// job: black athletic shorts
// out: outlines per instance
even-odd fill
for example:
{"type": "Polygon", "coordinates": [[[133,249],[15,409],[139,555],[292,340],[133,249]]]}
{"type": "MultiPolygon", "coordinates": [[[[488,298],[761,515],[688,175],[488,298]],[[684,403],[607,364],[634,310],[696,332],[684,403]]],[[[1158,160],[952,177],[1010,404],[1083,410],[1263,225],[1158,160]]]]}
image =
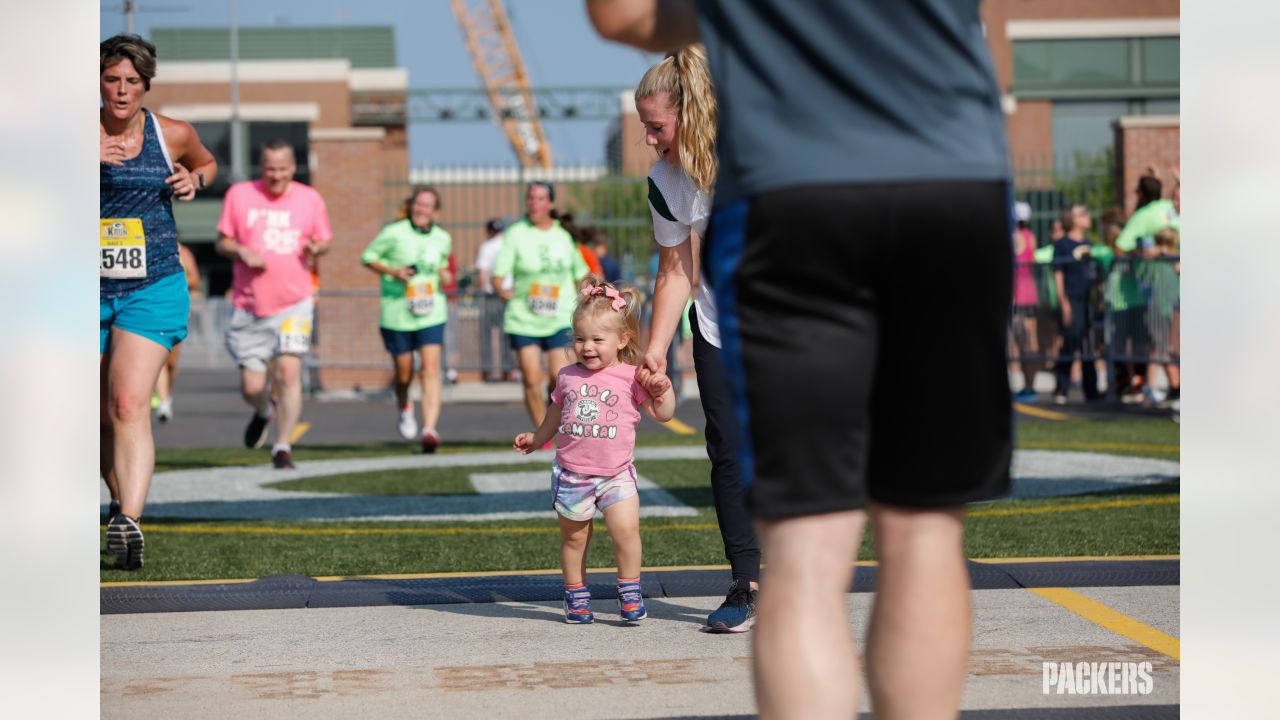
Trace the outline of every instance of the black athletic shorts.
{"type": "Polygon", "coordinates": [[[947,507],[1006,495],[1010,486],[1012,416],[1006,359],[1013,267],[1009,188],[1005,182],[922,182],[799,187],[775,191],[717,209],[712,216],[705,267],[716,293],[722,338],[748,436],[744,454],[751,507],[758,517],[780,518],[864,508],[869,501],[909,507],[947,507]]]}

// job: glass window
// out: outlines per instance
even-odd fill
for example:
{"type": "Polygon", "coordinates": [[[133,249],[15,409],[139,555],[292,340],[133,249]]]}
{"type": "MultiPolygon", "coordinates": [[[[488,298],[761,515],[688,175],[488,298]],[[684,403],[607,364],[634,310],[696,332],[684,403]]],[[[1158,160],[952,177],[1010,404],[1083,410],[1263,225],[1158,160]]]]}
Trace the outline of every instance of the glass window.
{"type": "Polygon", "coordinates": [[[1022,86],[1050,86],[1079,88],[1124,86],[1130,84],[1128,39],[1085,39],[1075,40],[1014,41],[1014,70],[1015,84],[1022,86]]]}
{"type": "Polygon", "coordinates": [[[1141,46],[1143,84],[1178,85],[1180,77],[1180,38],[1144,38],[1140,40],[1141,46]]]}
{"type": "Polygon", "coordinates": [[[1069,162],[1079,153],[1091,156],[1096,155],[1112,145],[1114,141],[1113,121],[1128,113],[1128,101],[1114,101],[1054,101],[1052,108],[1053,153],[1060,162],[1069,162]]]}

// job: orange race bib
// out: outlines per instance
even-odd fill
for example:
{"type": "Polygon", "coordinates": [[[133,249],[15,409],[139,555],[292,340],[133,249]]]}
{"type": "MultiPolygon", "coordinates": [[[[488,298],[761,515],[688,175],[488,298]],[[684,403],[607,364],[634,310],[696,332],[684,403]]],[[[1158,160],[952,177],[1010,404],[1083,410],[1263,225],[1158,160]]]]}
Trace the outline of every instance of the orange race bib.
{"type": "Polygon", "coordinates": [[[543,284],[535,283],[530,286],[527,303],[529,309],[534,315],[545,317],[556,316],[559,305],[560,286],[553,284],[543,284]]]}

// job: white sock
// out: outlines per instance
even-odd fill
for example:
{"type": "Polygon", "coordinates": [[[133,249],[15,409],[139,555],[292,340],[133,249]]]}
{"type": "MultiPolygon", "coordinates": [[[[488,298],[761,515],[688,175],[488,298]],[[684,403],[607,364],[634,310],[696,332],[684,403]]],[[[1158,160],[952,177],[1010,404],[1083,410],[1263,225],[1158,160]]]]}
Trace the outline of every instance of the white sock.
{"type": "Polygon", "coordinates": [[[291,452],[291,445],[286,443],[277,443],[273,445],[271,453],[273,455],[281,451],[287,452],[291,452]]]}

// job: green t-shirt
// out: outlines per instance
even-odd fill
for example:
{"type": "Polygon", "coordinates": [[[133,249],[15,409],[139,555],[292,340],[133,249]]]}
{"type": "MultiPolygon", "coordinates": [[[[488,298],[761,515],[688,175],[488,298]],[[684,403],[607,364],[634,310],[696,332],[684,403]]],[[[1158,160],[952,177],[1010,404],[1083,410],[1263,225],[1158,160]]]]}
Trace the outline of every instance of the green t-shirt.
{"type": "Polygon", "coordinates": [[[440,270],[447,268],[452,243],[451,236],[435,223],[427,233],[416,230],[409,220],[405,219],[386,225],[360,256],[363,263],[378,262],[391,268],[417,265],[418,271],[408,284],[385,274],[381,276],[381,303],[380,326],[389,330],[410,332],[444,323],[447,319],[447,301],[440,288],[440,270]]]}
{"type": "Polygon", "coordinates": [[[571,326],[572,315],[576,306],[577,282],[588,274],[589,268],[569,233],[557,222],[547,230],[539,230],[525,219],[507,228],[503,236],[503,244],[493,267],[492,277],[513,277],[513,298],[506,304],[503,327],[505,333],[535,337],[547,337],[571,326]]]}
{"type": "Polygon", "coordinates": [[[1136,210],[1125,225],[1116,242],[1117,250],[1128,253],[1134,251],[1140,238],[1152,235],[1167,228],[1180,229],[1180,219],[1171,200],[1162,199],[1150,203],[1136,210]]]}
{"type": "MultiPolygon", "coordinates": [[[[1180,219],[1171,201],[1162,199],[1150,203],[1136,210],[1125,225],[1116,242],[1116,250],[1123,253],[1134,253],[1140,240],[1167,228],[1180,229],[1180,219]]],[[[1115,311],[1147,306],[1148,302],[1149,285],[1142,276],[1146,261],[1134,256],[1128,262],[1116,264],[1116,272],[1109,276],[1107,298],[1115,311]],[[1148,285],[1146,293],[1143,285],[1148,285]]]]}

